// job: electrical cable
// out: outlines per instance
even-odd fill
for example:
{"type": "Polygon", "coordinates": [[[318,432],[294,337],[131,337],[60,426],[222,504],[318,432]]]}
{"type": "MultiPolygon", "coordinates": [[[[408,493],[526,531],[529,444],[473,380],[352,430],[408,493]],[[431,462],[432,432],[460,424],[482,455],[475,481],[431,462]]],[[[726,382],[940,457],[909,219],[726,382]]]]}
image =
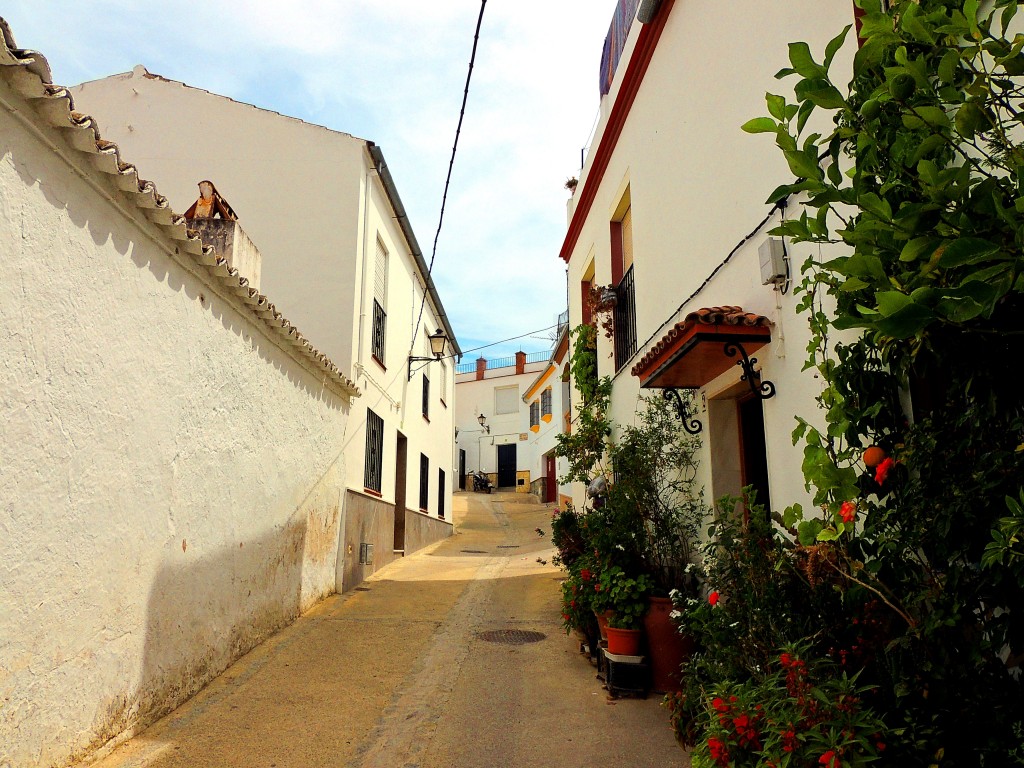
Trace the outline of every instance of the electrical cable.
{"type": "MultiPolygon", "coordinates": [[[[460,111],[446,179],[443,192],[438,222],[435,234],[430,260],[427,267],[427,276],[431,275],[444,215],[448,192],[451,180],[452,172],[467,103],[470,83],[475,61],[482,22],[487,0],[481,0],[480,12],[477,19],[472,48],[460,111]]],[[[410,350],[410,357],[415,347],[416,339],[418,335],[427,297],[425,290],[416,322],[413,328],[410,350]]]]}

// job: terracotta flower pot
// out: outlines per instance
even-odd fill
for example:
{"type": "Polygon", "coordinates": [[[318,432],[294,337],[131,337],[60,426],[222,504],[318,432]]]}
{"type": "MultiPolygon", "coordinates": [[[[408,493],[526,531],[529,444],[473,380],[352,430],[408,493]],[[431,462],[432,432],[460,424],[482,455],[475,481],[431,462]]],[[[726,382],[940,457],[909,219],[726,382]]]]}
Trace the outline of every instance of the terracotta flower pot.
{"type": "Polygon", "coordinates": [[[635,656],[640,655],[640,646],[642,635],[642,630],[634,629],[622,629],[609,626],[607,630],[608,639],[607,652],[618,655],[635,656]]]}
{"type": "Polygon", "coordinates": [[[605,611],[602,613],[595,611],[595,615],[597,618],[600,640],[603,641],[607,641],[608,637],[607,635],[608,621],[613,612],[611,611],[605,611]]]}
{"type": "Polygon", "coordinates": [[[653,689],[662,693],[677,692],[682,689],[680,667],[692,651],[693,647],[692,640],[678,632],[678,628],[670,616],[673,606],[671,599],[666,597],[650,597],[648,610],[644,617],[644,627],[647,643],[651,668],[653,689]]]}

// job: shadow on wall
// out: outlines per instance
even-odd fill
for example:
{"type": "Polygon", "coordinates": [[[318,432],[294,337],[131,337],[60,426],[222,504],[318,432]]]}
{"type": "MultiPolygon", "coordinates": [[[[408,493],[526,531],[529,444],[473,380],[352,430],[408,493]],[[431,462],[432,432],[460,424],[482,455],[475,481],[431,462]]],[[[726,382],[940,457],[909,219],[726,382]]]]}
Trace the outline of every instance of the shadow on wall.
{"type": "MultiPolygon", "coordinates": [[[[182,539],[180,555],[161,565],[149,593],[145,625],[145,642],[136,690],[112,699],[98,726],[94,744],[96,748],[122,733],[136,733],[188,700],[232,663],[274,633],[294,621],[302,611],[303,562],[311,548],[332,556],[337,546],[336,535],[311,537],[306,518],[259,537],[210,553],[196,552],[201,546],[182,539]]],[[[323,513],[314,510],[309,517],[323,513]]]]}

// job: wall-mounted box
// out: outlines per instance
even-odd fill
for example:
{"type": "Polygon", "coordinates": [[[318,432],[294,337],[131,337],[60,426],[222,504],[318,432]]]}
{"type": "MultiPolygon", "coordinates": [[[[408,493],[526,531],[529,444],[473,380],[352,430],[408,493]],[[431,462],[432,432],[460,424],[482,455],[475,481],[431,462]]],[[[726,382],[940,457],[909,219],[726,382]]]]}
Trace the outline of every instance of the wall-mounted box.
{"type": "Polygon", "coordinates": [[[770,237],[761,244],[758,250],[762,283],[764,285],[773,284],[778,285],[786,282],[788,278],[788,271],[784,244],[781,238],[770,237]]]}

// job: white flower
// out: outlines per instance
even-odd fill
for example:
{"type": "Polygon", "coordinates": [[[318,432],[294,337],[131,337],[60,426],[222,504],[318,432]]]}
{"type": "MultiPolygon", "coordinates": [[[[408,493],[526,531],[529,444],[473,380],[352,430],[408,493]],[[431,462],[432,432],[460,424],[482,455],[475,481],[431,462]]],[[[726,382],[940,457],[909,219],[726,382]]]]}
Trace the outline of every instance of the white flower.
{"type": "Polygon", "coordinates": [[[684,573],[690,573],[693,569],[695,565],[695,564],[691,562],[686,565],[684,569],[684,573]]]}
{"type": "Polygon", "coordinates": [[[674,610],[670,612],[670,618],[674,620],[675,620],[679,619],[682,615],[681,611],[675,610],[674,610]]]}
{"type": "Polygon", "coordinates": [[[669,597],[674,601],[679,597],[680,593],[678,589],[671,589],[670,592],[669,597]]]}

